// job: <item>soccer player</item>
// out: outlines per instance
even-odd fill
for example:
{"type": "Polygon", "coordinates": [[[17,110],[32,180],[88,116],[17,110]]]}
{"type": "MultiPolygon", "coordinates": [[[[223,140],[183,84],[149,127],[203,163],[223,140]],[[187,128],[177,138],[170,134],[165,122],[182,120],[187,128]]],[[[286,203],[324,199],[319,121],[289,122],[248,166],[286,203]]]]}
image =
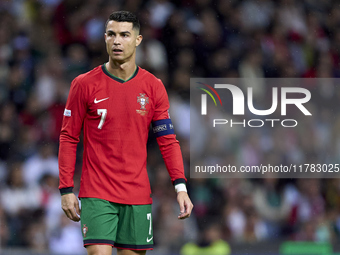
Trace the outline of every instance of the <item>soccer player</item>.
{"type": "Polygon", "coordinates": [[[168,97],[163,83],[150,73],[135,64],[136,47],[141,43],[142,37],[139,33],[140,28],[139,21],[133,13],[120,11],[111,14],[106,24],[105,39],[109,61],[85,74],[80,75],[73,80],[66,106],[60,138],[59,163],[60,190],[62,197],[62,208],[67,216],[74,221],[81,221],[84,244],[89,255],[108,255],[112,253],[112,247],[116,247],[119,255],[144,254],[153,247],[151,203],[151,190],[146,168],[147,155],[146,146],[150,124],[152,123],[153,129],[169,174],[177,192],[177,199],[180,209],[179,219],[184,219],[190,216],[193,207],[186,190],[182,156],[168,112],[169,106],[168,97]],[[82,172],[79,195],[82,207],[80,212],[78,200],[72,191],[77,145],[82,128],[84,136],[84,148],[82,172]]]}

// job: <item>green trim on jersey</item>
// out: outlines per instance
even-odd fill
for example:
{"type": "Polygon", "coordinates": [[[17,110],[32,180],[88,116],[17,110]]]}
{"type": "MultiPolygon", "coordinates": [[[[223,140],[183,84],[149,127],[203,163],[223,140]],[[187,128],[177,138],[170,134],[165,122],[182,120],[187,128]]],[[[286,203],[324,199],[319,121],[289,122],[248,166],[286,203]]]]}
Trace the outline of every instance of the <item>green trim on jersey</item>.
{"type": "Polygon", "coordinates": [[[84,243],[84,245],[107,244],[121,249],[140,250],[149,250],[153,248],[153,236],[152,223],[151,204],[145,205],[128,205],[115,203],[100,199],[94,198],[81,198],[81,225],[84,243]]]}
{"type": "Polygon", "coordinates": [[[109,72],[107,68],[106,69],[106,64],[107,63],[103,64],[102,68],[105,74],[106,74],[111,78],[112,78],[116,81],[121,82],[119,83],[124,83],[130,80],[136,76],[138,72],[138,67],[136,64],[136,68],[133,74],[126,80],[124,80],[116,76],[109,72]]]}

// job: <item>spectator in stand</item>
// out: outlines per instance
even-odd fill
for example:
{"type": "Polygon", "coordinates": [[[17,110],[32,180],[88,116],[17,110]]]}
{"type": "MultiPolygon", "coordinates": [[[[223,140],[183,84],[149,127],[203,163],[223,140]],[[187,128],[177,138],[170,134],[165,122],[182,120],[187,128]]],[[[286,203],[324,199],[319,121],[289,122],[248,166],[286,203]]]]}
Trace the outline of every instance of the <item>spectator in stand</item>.
{"type": "Polygon", "coordinates": [[[55,144],[48,142],[42,142],[40,145],[37,153],[26,160],[23,166],[23,174],[25,183],[30,186],[34,186],[38,185],[42,177],[46,174],[50,174],[53,176],[58,177],[59,172],[58,165],[58,160],[55,154],[55,144]]]}
{"type": "Polygon", "coordinates": [[[23,177],[23,173],[22,166],[21,162],[13,162],[10,166],[6,184],[5,186],[1,187],[0,196],[1,207],[2,207],[8,219],[9,234],[9,238],[8,243],[15,246],[18,245],[24,245],[25,243],[24,229],[28,226],[28,221],[33,215],[34,210],[41,208],[42,196],[41,191],[38,186],[29,186],[25,184],[23,177]]]}
{"type": "Polygon", "coordinates": [[[82,241],[82,235],[80,231],[79,232],[79,227],[77,223],[71,221],[67,218],[65,214],[61,214],[57,220],[57,221],[62,223],[57,226],[51,234],[49,238],[49,247],[50,251],[59,254],[70,254],[70,252],[77,254],[87,254],[86,250],[83,248],[82,241]]]}
{"type": "Polygon", "coordinates": [[[8,225],[8,221],[3,209],[1,205],[0,206],[0,249],[6,247],[10,238],[9,228],[8,225]]]}
{"type": "Polygon", "coordinates": [[[268,177],[264,178],[258,186],[253,194],[253,198],[256,211],[260,217],[265,223],[270,236],[273,235],[279,235],[282,228],[285,224],[288,218],[289,213],[291,209],[289,204],[287,200],[284,196],[283,186],[279,179],[274,176],[272,178],[268,177]]]}
{"type": "Polygon", "coordinates": [[[227,255],[231,254],[231,250],[229,244],[222,239],[222,233],[221,226],[217,223],[211,223],[206,226],[200,238],[200,240],[197,244],[193,243],[188,243],[184,245],[181,249],[180,254],[183,255],[203,255],[207,254],[222,255],[227,255]]]}

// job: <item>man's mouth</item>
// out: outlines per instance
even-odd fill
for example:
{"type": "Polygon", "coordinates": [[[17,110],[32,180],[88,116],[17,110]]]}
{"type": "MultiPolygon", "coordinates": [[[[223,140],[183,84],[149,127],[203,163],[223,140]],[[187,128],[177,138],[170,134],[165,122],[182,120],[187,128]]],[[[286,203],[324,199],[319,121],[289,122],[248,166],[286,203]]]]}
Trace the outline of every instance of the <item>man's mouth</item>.
{"type": "Polygon", "coordinates": [[[113,52],[118,53],[123,52],[121,49],[114,49],[113,52]]]}

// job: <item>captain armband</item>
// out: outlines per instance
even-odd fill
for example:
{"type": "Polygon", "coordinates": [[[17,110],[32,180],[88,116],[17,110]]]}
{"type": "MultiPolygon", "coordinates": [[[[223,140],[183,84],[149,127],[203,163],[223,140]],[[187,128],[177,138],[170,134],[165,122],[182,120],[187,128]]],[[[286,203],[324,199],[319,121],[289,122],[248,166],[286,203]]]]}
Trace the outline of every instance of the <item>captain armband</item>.
{"type": "Polygon", "coordinates": [[[153,133],[157,136],[155,137],[160,137],[165,135],[174,134],[173,123],[172,125],[171,119],[161,119],[163,120],[158,120],[153,122],[152,125],[153,133]]]}

